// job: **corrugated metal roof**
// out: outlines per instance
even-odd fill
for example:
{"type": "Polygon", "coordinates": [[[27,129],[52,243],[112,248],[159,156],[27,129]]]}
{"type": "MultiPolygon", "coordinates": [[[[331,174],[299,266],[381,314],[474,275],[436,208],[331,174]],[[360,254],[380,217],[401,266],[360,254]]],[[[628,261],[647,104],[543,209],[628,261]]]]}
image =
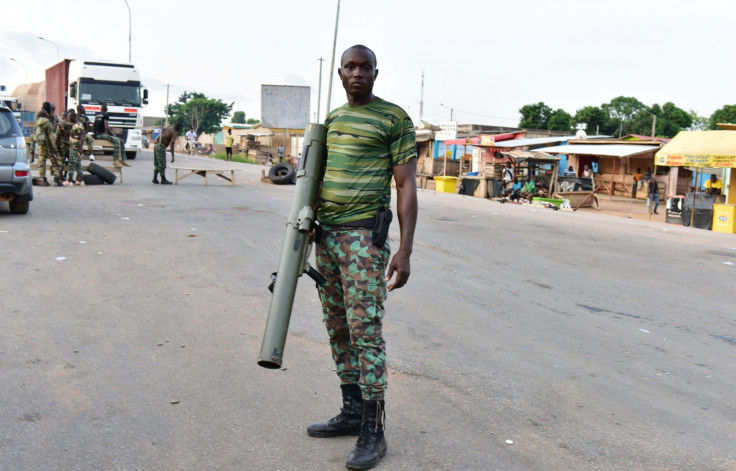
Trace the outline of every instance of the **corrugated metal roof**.
{"type": "Polygon", "coordinates": [[[497,142],[495,143],[494,147],[499,148],[513,148],[547,144],[559,142],[565,142],[571,139],[575,139],[577,136],[560,136],[556,137],[527,138],[508,140],[497,142]]]}
{"type": "Polygon", "coordinates": [[[534,151],[515,150],[511,151],[501,152],[502,155],[513,157],[517,161],[521,161],[529,159],[543,160],[556,161],[560,161],[559,157],[553,156],[544,152],[534,151]]]}
{"type": "Polygon", "coordinates": [[[628,157],[657,150],[658,146],[639,145],[627,144],[613,144],[607,145],[600,144],[596,145],[570,145],[550,147],[538,149],[537,150],[555,154],[576,155],[592,155],[612,157],[628,157]]]}

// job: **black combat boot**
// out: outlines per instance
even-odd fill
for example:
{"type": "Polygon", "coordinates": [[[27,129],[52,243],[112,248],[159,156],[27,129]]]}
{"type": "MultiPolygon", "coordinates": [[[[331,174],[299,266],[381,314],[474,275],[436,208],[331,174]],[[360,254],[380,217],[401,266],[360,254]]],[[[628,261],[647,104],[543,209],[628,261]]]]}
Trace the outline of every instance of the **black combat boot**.
{"type": "Polygon", "coordinates": [[[173,183],[169,181],[168,181],[163,173],[162,175],[161,173],[161,184],[164,184],[169,185],[173,183]]]}
{"type": "Polygon", "coordinates": [[[346,465],[348,469],[364,470],[373,468],[385,454],[387,450],[387,443],[384,436],[384,430],[383,425],[385,414],[383,400],[375,401],[363,401],[363,408],[360,435],[356,444],[350,452],[346,465]]]}
{"type": "Polygon", "coordinates": [[[152,181],[152,183],[157,184],[159,184],[158,177],[158,172],[156,171],[155,170],[154,175],[152,181]]]}
{"type": "Polygon", "coordinates": [[[308,436],[323,438],[350,435],[359,435],[360,431],[362,412],[362,401],[360,387],[356,384],[350,384],[346,385],[341,385],[343,401],[343,407],[338,415],[326,422],[312,424],[308,426],[308,436]]]}

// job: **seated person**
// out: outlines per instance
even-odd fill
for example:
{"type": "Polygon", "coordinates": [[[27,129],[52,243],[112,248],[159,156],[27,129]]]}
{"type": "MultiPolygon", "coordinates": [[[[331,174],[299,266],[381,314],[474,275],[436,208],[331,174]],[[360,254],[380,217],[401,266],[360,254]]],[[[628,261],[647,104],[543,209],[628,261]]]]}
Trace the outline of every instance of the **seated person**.
{"type": "Polygon", "coordinates": [[[563,176],[576,176],[576,173],[572,165],[570,165],[564,172],[563,176]]]}
{"type": "Polygon", "coordinates": [[[504,196],[508,197],[512,201],[518,201],[520,197],[520,192],[522,188],[522,184],[517,177],[514,177],[512,185],[510,189],[504,189],[504,196]]]}
{"type": "Polygon", "coordinates": [[[723,183],[718,178],[715,174],[712,174],[709,180],[705,182],[706,194],[711,195],[720,195],[722,191],[723,187],[723,183]]]}
{"type": "Polygon", "coordinates": [[[526,199],[531,202],[533,198],[537,193],[535,184],[533,180],[531,180],[529,176],[524,176],[524,183],[520,192],[520,197],[526,199]]]}

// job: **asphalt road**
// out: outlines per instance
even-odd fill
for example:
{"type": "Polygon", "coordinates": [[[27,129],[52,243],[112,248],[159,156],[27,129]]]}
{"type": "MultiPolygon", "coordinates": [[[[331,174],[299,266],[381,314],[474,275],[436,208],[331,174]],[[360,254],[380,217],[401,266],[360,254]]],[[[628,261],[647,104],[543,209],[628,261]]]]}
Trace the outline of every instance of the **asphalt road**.
{"type": "MultiPolygon", "coordinates": [[[[734,400],[736,236],[629,219],[501,204],[475,198],[419,190],[420,213],[409,285],[389,295],[385,328],[391,369],[386,411],[389,452],[377,470],[736,470],[736,410],[734,400]]],[[[282,370],[266,370],[255,365],[269,304],[268,277],[277,265],[285,223],[294,187],[260,183],[260,168],[244,164],[236,186],[193,176],[173,186],[152,185],[151,152],[142,152],[125,173],[125,184],[76,188],[37,188],[29,215],[15,216],[0,204],[0,239],[2,243],[0,368],[0,470],[341,470],[355,438],[316,439],[306,436],[306,424],[333,416],[340,408],[339,389],[326,342],[317,296],[310,279],[300,281],[282,370]]],[[[398,227],[392,227],[392,244],[398,244],[398,227]]]]}

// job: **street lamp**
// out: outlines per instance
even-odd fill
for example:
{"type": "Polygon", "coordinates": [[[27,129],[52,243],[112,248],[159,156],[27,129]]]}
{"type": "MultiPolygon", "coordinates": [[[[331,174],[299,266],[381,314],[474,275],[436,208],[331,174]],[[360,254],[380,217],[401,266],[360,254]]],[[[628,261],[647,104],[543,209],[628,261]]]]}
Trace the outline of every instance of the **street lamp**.
{"type": "Polygon", "coordinates": [[[132,63],[131,56],[131,50],[132,40],[131,42],[132,34],[132,26],[131,11],[128,3],[127,0],[123,0],[125,3],[128,9],[129,13],[129,63],[132,63]]]}
{"type": "Polygon", "coordinates": [[[447,106],[443,104],[440,104],[440,106],[444,107],[450,110],[450,120],[452,123],[454,116],[454,109],[451,107],[447,106]]]}
{"type": "Polygon", "coordinates": [[[57,55],[57,62],[61,61],[60,60],[60,56],[58,46],[53,42],[43,37],[39,36],[37,38],[44,41],[51,43],[56,49],[57,55]]]}
{"type": "Polygon", "coordinates": [[[17,63],[23,67],[25,72],[25,83],[28,83],[28,76],[26,67],[20,62],[13,58],[10,58],[9,60],[17,63]]]}

